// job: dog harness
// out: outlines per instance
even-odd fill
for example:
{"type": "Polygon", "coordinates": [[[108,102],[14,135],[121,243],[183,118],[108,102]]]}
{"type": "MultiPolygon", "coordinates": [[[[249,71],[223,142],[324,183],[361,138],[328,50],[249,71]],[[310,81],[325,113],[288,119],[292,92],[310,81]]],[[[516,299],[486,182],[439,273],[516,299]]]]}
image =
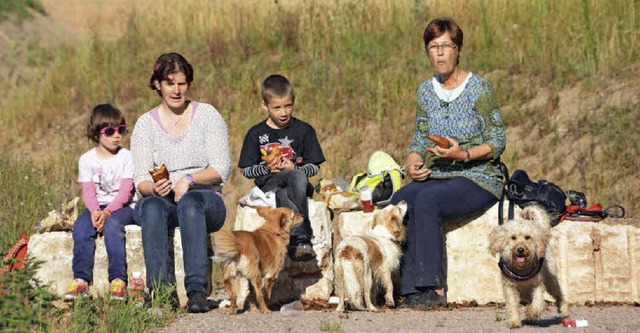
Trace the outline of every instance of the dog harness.
{"type": "Polygon", "coordinates": [[[518,281],[524,281],[528,280],[532,278],[539,273],[543,265],[544,257],[539,258],[537,265],[532,269],[532,271],[524,275],[520,275],[510,270],[507,265],[505,261],[501,259],[498,264],[503,274],[507,277],[513,280],[518,281]]]}

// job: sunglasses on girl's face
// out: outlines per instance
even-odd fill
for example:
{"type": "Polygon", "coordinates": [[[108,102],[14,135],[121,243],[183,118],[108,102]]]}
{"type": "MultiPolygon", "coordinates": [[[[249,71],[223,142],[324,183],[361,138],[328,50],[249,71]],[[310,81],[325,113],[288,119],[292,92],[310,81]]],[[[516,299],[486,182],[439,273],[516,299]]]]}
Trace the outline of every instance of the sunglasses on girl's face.
{"type": "Polygon", "coordinates": [[[108,137],[113,136],[117,131],[120,135],[124,135],[128,132],[127,125],[123,124],[117,127],[105,127],[101,129],[100,133],[108,137]]]}

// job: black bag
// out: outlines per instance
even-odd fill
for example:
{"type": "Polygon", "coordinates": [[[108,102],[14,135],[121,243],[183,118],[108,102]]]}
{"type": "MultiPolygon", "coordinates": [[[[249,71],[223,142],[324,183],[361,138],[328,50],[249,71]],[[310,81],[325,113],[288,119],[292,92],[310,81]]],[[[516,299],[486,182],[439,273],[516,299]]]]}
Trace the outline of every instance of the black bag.
{"type": "Polygon", "coordinates": [[[503,198],[506,197],[509,201],[509,208],[508,217],[511,221],[514,217],[514,204],[522,208],[532,205],[539,205],[547,211],[552,219],[551,225],[554,226],[558,224],[567,210],[566,201],[567,197],[564,191],[557,185],[546,180],[540,180],[537,182],[532,182],[526,172],[522,170],[516,170],[509,178],[507,168],[503,165],[503,172],[505,179],[509,179],[505,183],[503,193],[499,207],[499,223],[503,224],[503,198]]]}

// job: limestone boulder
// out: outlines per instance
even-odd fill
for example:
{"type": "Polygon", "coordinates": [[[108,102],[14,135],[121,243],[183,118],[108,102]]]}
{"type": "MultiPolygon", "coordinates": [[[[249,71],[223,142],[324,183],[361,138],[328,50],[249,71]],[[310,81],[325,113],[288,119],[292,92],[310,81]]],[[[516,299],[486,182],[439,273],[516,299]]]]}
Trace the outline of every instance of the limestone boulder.
{"type": "Polygon", "coordinates": [[[558,258],[560,283],[567,296],[568,300],[573,303],[602,302],[640,302],[638,287],[640,283],[640,221],[631,219],[607,219],[598,223],[586,222],[564,221],[554,228],[554,236],[552,240],[552,246],[558,258]]]}
{"type": "MultiPolygon", "coordinates": [[[[47,284],[50,291],[59,296],[64,296],[73,279],[72,265],[73,253],[73,238],[71,232],[48,232],[40,234],[35,234],[29,238],[28,251],[30,257],[44,261],[43,265],[36,275],[43,283],[47,284]]],[[[129,280],[134,272],[139,270],[144,278],[146,274],[140,226],[130,225],[126,227],[126,250],[129,280]]],[[[103,237],[97,237],[96,245],[93,275],[94,279],[91,291],[94,296],[107,295],[109,285],[107,269],[108,265],[108,259],[103,237]]],[[[186,304],[186,292],[184,286],[184,273],[182,251],[179,228],[177,228],[173,236],[174,241],[173,248],[175,260],[177,289],[181,304],[186,304]]]]}
{"type": "MultiPolygon", "coordinates": [[[[328,300],[333,291],[333,270],[332,237],[330,215],[325,203],[309,199],[309,216],[313,232],[312,245],[316,255],[315,259],[305,262],[298,262],[292,261],[287,257],[283,268],[279,275],[273,288],[270,304],[282,304],[299,298],[328,300]]],[[[234,230],[241,230],[252,231],[261,226],[264,222],[263,218],[259,216],[254,207],[238,205],[234,230]]],[[[247,295],[246,293],[239,297],[240,304],[247,295]]]]}

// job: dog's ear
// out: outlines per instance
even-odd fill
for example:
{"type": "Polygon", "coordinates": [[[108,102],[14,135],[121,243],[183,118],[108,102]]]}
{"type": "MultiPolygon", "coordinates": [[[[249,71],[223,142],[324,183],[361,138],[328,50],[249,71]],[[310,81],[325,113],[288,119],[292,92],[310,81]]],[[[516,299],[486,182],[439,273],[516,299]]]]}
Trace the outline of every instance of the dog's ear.
{"type": "Polygon", "coordinates": [[[489,252],[493,255],[494,255],[500,252],[504,246],[503,245],[504,236],[504,232],[502,227],[498,226],[493,229],[489,235],[489,252]]]}
{"type": "Polygon", "coordinates": [[[381,217],[382,213],[383,214],[385,213],[381,211],[379,212],[374,212],[374,217],[371,223],[370,229],[373,230],[378,223],[378,221],[381,217]]]}
{"type": "Polygon", "coordinates": [[[291,209],[278,209],[276,214],[278,219],[280,228],[285,228],[288,224],[292,224],[293,222],[293,218],[295,214],[291,209]]]}
{"type": "Polygon", "coordinates": [[[544,257],[546,252],[546,248],[548,244],[550,236],[550,232],[547,229],[543,228],[538,228],[540,229],[537,235],[535,235],[534,240],[536,248],[536,255],[539,259],[540,258],[544,257]]]}
{"type": "Polygon", "coordinates": [[[405,242],[406,238],[406,232],[403,221],[401,216],[394,215],[393,218],[398,220],[392,224],[394,229],[393,233],[396,240],[400,242],[401,243],[405,242]]]}
{"type": "Polygon", "coordinates": [[[549,213],[543,208],[537,205],[531,205],[533,206],[528,206],[523,209],[520,214],[523,219],[540,222],[544,227],[548,228],[551,226],[550,223],[551,221],[549,213]]]}
{"type": "Polygon", "coordinates": [[[273,210],[273,208],[268,206],[257,206],[256,208],[256,212],[261,216],[264,218],[266,218],[269,213],[273,210]]]}
{"type": "Polygon", "coordinates": [[[400,211],[400,217],[403,218],[407,212],[408,206],[406,202],[407,201],[401,200],[396,206],[400,211]]]}

